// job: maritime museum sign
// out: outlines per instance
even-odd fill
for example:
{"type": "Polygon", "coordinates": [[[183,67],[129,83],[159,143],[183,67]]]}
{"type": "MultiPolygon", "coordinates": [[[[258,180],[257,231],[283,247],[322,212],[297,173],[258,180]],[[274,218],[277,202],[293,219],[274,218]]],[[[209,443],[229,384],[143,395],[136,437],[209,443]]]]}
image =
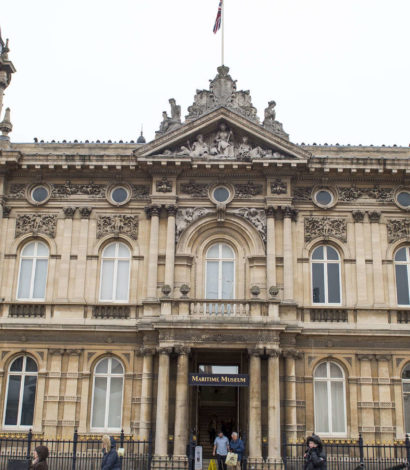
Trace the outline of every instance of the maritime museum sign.
{"type": "Polygon", "coordinates": [[[194,386],[224,386],[245,387],[249,387],[249,376],[246,374],[216,374],[194,373],[189,373],[189,385],[194,386]]]}

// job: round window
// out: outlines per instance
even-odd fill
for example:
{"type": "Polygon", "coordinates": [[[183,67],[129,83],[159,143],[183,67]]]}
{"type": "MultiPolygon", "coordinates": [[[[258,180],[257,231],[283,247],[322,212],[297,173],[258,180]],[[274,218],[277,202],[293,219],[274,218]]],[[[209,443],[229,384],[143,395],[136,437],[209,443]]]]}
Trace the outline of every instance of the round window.
{"type": "Polygon", "coordinates": [[[126,188],[122,187],[117,187],[113,189],[111,193],[111,197],[114,202],[118,204],[121,204],[127,201],[128,197],[128,192],[126,188]]]}
{"type": "Polygon", "coordinates": [[[315,199],[318,204],[323,206],[327,206],[331,204],[333,200],[333,196],[331,192],[327,190],[319,190],[315,195],[315,199]]]}
{"type": "Polygon", "coordinates": [[[218,187],[214,189],[213,194],[213,198],[218,202],[222,203],[227,201],[230,197],[230,191],[225,187],[218,187]]]}
{"type": "Polygon", "coordinates": [[[31,192],[31,196],[33,200],[37,203],[42,203],[46,201],[49,196],[49,191],[47,187],[43,186],[36,186],[31,192]]]}
{"type": "Polygon", "coordinates": [[[397,194],[397,201],[399,205],[406,208],[410,207],[410,192],[406,191],[402,191],[397,194]]]}

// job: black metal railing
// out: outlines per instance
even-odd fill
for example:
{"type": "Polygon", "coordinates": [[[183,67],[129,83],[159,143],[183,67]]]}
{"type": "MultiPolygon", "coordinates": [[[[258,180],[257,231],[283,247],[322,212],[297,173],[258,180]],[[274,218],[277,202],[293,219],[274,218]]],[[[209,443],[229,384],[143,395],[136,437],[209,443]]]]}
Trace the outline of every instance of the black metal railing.
{"type": "MultiPolygon", "coordinates": [[[[41,444],[49,448],[48,466],[49,470],[100,470],[103,455],[101,439],[94,438],[90,439],[86,436],[81,436],[75,431],[72,440],[45,439],[37,437],[30,430],[27,434],[15,435],[11,434],[6,437],[0,437],[0,469],[17,468],[28,469],[28,464],[33,458],[34,449],[41,444]]],[[[122,470],[149,470],[151,466],[152,440],[144,441],[133,440],[127,437],[122,433],[115,437],[117,444],[117,449],[124,448],[124,454],[120,457],[122,470]]]]}

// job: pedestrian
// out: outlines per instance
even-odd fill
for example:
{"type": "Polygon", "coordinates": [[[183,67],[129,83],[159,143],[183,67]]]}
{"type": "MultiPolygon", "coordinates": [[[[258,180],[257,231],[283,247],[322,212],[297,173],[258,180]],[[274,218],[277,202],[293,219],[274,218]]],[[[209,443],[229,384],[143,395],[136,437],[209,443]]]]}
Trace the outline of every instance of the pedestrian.
{"type": "Polygon", "coordinates": [[[319,436],[313,434],[307,438],[307,448],[304,457],[304,470],[315,470],[317,469],[322,470],[326,470],[326,455],[323,449],[323,445],[321,440],[319,436]]]}
{"type": "Polygon", "coordinates": [[[208,431],[210,440],[210,444],[213,445],[214,442],[216,437],[216,433],[217,425],[216,417],[217,416],[213,415],[208,425],[208,431]]]}
{"type": "Polygon", "coordinates": [[[236,454],[238,459],[237,461],[236,470],[241,470],[241,465],[243,454],[245,450],[245,447],[243,442],[239,437],[237,432],[233,432],[231,436],[231,440],[229,446],[229,451],[236,454]]]}
{"type": "Polygon", "coordinates": [[[30,470],[48,470],[48,465],[46,461],[47,458],[49,454],[49,449],[45,446],[41,445],[37,447],[36,447],[34,451],[34,458],[31,464],[30,465],[30,470]]]}
{"type": "Polygon", "coordinates": [[[120,460],[117,453],[116,448],[116,444],[115,440],[112,436],[104,435],[102,439],[103,447],[103,457],[101,465],[101,470],[121,470],[120,460]]]}
{"type": "Polygon", "coordinates": [[[213,456],[216,455],[218,464],[218,470],[227,470],[227,467],[225,463],[226,457],[228,452],[229,442],[228,438],[224,434],[221,429],[215,439],[213,451],[213,456]]]}

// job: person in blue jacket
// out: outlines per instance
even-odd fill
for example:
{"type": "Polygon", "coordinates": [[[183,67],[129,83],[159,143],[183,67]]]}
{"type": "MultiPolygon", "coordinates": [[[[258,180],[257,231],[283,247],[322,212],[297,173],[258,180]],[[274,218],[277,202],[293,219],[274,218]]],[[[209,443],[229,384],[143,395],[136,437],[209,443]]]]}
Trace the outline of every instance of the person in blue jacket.
{"type": "Polygon", "coordinates": [[[101,470],[121,470],[120,458],[119,457],[116,450],[116,444],[115,440],[112,436],[104,435],[102,439],[103,445],[103,457],[101,466],[101,470]]]}
{"type": "Polygon", "coordinates": [[[243,441],[241,440],[236,432],[233,432],[231,436],[231,440],[229,444],[229,451],[234,453],[237,454],[238,458],[236,469],[239,470],[241,469],[241,463],[244,451],[245,451],[245,447],[243,441]]]}

